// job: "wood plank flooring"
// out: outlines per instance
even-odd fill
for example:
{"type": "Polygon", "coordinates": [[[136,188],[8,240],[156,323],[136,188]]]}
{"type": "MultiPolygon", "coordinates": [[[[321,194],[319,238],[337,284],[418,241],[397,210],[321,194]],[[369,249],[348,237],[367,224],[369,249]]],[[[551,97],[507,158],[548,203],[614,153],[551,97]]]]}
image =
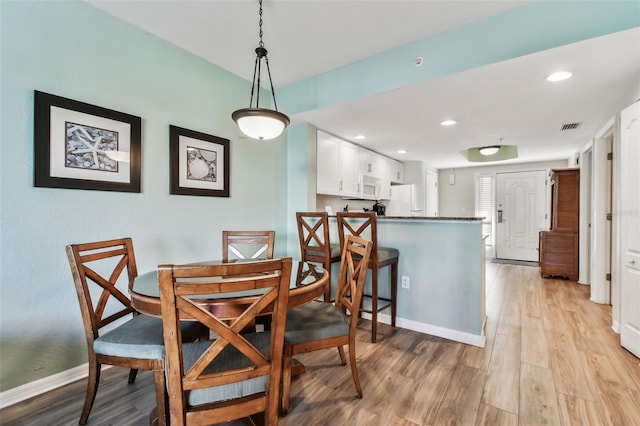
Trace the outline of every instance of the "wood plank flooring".
{"type": "MultiPolygon", "coordinates": [[[[348,366],[340,366],[337,350],[325,350],[302,355],[298,357],[307,367],[307,372],[292,382],[291,412],[279,421],[280,425],[560,425],[629,425],[640,425],[640,371],[639,360],[619,346],[619,336],[610,329],[611,307],[589,302],[589,287],[563,280],[541,279],[537,267],[487,263],[487,343],[485,348],[478,348],[411,331],[380,326],[377,344],[369,343],[369,324],[363,320],[358,338],[358,366],[364,393],[363,399],[357,398],[348,366]]],[[[113,368],[105,372],[89,421],[90,425],[146,425],[154,402],[152,375],[143,371],[135,384],[127,385],[125,370],[113,368]]],[[[77,425],[85,391],[85,381],[80,381],[0,411],[0,423],[4,425],[77,425]]]]}

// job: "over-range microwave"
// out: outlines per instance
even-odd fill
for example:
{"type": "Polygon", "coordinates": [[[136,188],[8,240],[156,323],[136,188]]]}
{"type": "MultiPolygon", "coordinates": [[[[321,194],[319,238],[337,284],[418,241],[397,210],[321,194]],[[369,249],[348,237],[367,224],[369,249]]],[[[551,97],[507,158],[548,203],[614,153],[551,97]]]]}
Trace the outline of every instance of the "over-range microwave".
{"type": "Polygon", "coordinates": [[[377,177],[369,175],[360,175],[360,181],[358,186],[359,196],[360,199],[371,200],[379,200],[381,192],[381,180],[377,177]]]}

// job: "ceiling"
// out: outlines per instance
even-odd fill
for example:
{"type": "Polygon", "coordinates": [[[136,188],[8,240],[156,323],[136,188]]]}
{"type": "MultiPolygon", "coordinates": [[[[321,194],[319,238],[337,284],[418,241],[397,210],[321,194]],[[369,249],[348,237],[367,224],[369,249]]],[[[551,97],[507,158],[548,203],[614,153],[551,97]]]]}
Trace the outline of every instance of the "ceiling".
{"type": "MultiPolygon", "coordinates": [[[[566,159],[584,147],[621,106],[621,102],[638,83],[640,72],[640,27],[462,72],[389,92],[293,115],[292,122],[308,122],[324,130],[399,160],[420,160],[434,168],[459,168],[492,163],[470,163],[459,153],[466,148],[496,144],[517,145],[519,157],[508,163],[566,159]],[[559,68],[571,69],[575,77],[563,82],[549,83],[543,77],[559,68]],[[459,123],[452,127],[441,127],[439,122],[454,117],[459,123]],[[561,131],[562,126],[569,123],[581,123],[576,130],[561,131]],[[356,134],[367,135],[364,141],[353,140],[356,134]],[[407,154],[397,154],[399,148],[407,149],[407,154]]],[[[263,35],[276,88],[326,72],[376,54],[524,5],[530,1],[489,1],[467,0],[453,1],[353,0],[266,0],[263,6],[263,35]]],[[[246,79],[251,81],[257,43],[257,4],[255,0],[142,1],[85,0],[90,4],[246,79]]]]}

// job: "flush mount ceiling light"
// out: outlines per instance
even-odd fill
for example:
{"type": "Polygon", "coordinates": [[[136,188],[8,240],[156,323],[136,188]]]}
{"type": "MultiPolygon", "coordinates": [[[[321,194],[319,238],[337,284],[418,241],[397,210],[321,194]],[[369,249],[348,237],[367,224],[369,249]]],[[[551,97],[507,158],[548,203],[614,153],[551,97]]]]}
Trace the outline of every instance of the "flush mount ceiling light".
{"type": "Polygon", "coordinates": [[[232,113],[232,118],[237,124],[239,128],[244,134],[253,139],[266,140],[272,139],[278,137],[288,125],[290,121],[288,116],[278,111],[267,55],[267,51],[262,40],[263,33],[262,28],[262,0],[259,0],[259,46],[255,49],[256,55],[249,108],[240,109],[232,113]],[[261,66],[263,58],[266,65],[273,102],[274,110],[259,107],[261,72],[261,66]],[[254,91],[256,95],[256,100],[255,107],[253,107],[254,91]]]}
{"type": "Polygon", "coordinates": [[[483,155],[486,156],[490,156],[495,154],[500,150],[500,146],[496,145],[492,146],[489,146],[478,148],[478,152],[483,155]]]}
{"type": "Polygon", "coordinates": [[[451,119],[448,119],[441,122],[439,123],[443,126],[452,126],[458,123],[456,121],[451,119]]]}
{"type": "Polygon", "coordinates": [[[397,150],[397,153],[400,154],[406,154],[407,152],[408,151],[404,149],[401,149],[397,150]]]}
{"type": "Polygon", "coordinates": [[[553,73],[546,77],[546,80],[552,82],[562,81],[568,79],[572,76],[572,73],[567,71],[559,71],[553,73]]]}
{"type": "Polygon", "coordinates": [[[516,145],[503,145],[502,142],[503,138],[500,138],[500,144],[487,146],[470,148],[463,151],[460,153],[471,162],[483,162],[500,161],[517,158],[518,154],[516,145]]]}
{"type": "Polygon", "coordinates": [[[355,136],[354,139],[358,140],[362,140],[366,139],[366,136],[361,134],[359,134],[355,136]]]}

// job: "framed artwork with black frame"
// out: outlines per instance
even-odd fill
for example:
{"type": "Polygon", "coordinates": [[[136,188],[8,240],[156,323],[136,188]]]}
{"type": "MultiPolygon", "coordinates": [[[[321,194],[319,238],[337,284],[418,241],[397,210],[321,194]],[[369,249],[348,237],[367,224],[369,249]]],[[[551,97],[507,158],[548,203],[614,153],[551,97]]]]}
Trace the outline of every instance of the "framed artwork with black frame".
{"type": "Polygon", "coordinates": [[[34,186],[41,187],[131,192],[140,192],[141,160],[141,118],[136,116],[38,91],[34,91],[34,169],[35,175],[34,186]]]}
{"type": "Polygon", "coordinates": [[[170,125],[170,194],[206,196],[229,197],[230,172],[229,163],[229,140],[211,135],[170,125]]]}

